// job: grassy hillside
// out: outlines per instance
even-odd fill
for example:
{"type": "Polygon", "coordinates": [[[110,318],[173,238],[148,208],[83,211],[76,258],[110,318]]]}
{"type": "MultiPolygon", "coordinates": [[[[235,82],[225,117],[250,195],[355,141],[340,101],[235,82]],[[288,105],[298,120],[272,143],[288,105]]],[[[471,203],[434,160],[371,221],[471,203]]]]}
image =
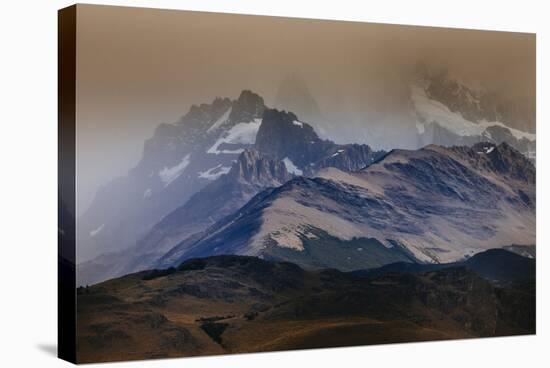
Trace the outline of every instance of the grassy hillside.
{"type": "Polygon", "coordinates": [[[525,285],[502,288],[481,277],[467,267],[455,267],[419,273],[389,273],[381,276],[367,277],[331,270],[307,271],[291,263],[267,261],[252,257],[220,256],[187,261],[177,268],[162,272],[152,271],[137,273],[78,290],[78,362],[87,362],[202,355],[373,344],[535,333],[534,288],[525,285]]]}

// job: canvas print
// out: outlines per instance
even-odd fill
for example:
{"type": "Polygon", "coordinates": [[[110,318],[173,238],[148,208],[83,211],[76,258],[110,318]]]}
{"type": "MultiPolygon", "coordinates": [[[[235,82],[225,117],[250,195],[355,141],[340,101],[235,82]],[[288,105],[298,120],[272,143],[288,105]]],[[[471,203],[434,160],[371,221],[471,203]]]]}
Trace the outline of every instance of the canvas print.
{"type": "Polygon", "coordinates": [[[535,334],[536,178],[535,34],[102,6],[79,5],[60,11],[60,347],[66,359],[82,363],[172,357],[181,357],[535,334]]]}

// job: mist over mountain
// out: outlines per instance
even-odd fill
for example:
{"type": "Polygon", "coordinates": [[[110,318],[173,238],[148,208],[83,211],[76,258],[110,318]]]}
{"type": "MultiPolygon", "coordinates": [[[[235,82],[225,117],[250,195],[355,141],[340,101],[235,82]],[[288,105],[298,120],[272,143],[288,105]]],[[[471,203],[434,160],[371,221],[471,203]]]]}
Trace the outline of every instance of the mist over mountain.
{"type": "Polygon", "coordinates": [[[142,160],[124,176],[119,177],[100,189],[90,207],[79,219],[78,237],[79,247],[78,257],[80,263],[106,252],[116,252],[134,245],[137,239],[144,235],[163,216],[175,209],[212,180],[228,172],[233,162],[244,149],[253,147],[256,133],[260,125],[265,106],[262,97],[245,89],[235,101],[225,98],[217,98],[210,104],[193,105],[187,114],[174,124],[162,124],[157,127],[153,137],[145,141],[142,160]]]}
{"type": "Polygon", "coordinates": [[[187,201],[164,217],[130,249],[115,253],[110,253],[107,257],[101,256],[80,265],[79,274],[79,284],[92,284],[129,273],[151,268],[157,260],[179,243],[189,237],[204,230],[220,219],[236,211],[258,192],[266,188],[279,186],[292,178],[282,161],[273,160],[261,154],[257,151],[248,149],[241,153],[227,174],[222,174],[196,193],[187,201]]]}
{"type": "Polygon", "coordinates": [[[497,93],[485,91],[481,86],[468,86],[465,82],[452,78],[448,71],[433,71],[421,66],[417,74],[417,78],[411,85],[411,95],[412,105],[416,119],[419,146],[430,144],[437,144],[447,146],[472,145],[479,142],[507,143],[534,161],[535,157],[536,137],[534,133],[535,119],[535,109],[524,101],[512,101],[497,93]]]}
{"type": "Polygon", "coordinates": [[[388,90],[384,90],[387,101],[380,100],[381,91],[370,95],[371,100],[365,100],[365,109],[330,111],[324,114],[320,111],[315,94],[311,92],[305,80],[296,74],[288,75],[281,83],[277,94],[275,106],[291,111],[299,115],[319,132],[321,136],[342,143],[365,143],[376,149],[390,150],[394,148],[415,149],[430,144],[437,144],[446,146],[461,145],[470,145],[484,141],[490,141],[498,144],[506,142],[525,154],[534,159],[535,145],[535,106],[532,99],[517,96],[511,97],[505,91],[499,90],[494,86],[485,86],[481,83],[465,80],[445,68],[424,62],[419,62],[415,67],[401,73],[397,80],[390,80],[388,90]]]}
{"type": "MultiPolygon", "coordinates": [[[[125,238],[124,243],[98,254],[79,268],[79,282],[84,284],[102,281],[108,278],[148,268],[168,252],[175,257],[185,250],[185,245],[172,249],[181,242],[187,241],[217,221],[237,210],[261,190],[282,185],[294,175],[312,175],[320,169],[331,166],[348,171],[354,171],[365,167],[383,155],[383,151],[373,151],[368,146],[355,144],[339,145],[331,141],[320,139],[310,125],[300,121],[293,113],[275,110],[256,103],[261,97],[245,90],[234,105],[241,104],[236,111],[241,111],[241,116],[234,118],[232,105],[213,122],[210,116],[203,117],[209,124],[201,123],[199,112],[191,110],[188,115],[189,123],[185,122],[186,131],[198,137],[211,134],[208,144],[194,137],[191,153],[182,152],[185,162],[170,169],[160,170],[159,175],[166,171],[170,173],[170,181],[162,188],[155,190],[157,198],[170,205],[165,206],[156,224],[147,230],[138,221],[153,193],[150,188],[144,190],[142,198],[134,198],[134,207],[129,207],[126,213],[119,210],[120,216],[130,230],[134,229],[132,238],[125,238]],[[186,193],[171,191],[169,185],[179,185],[186,193]],[[262,118],[254,118],[259,112],[263,108],[262,118]],[[230,123],[249,119],[253,122],[230,123]],[[136,220],[132,223],[128,220],[135,216],[136,220]],[[212,181],[205,187],[203,181],[212,181]],[[214,143],[213,137],[218,137],[214,143]]],[[[175,145],[170,135],[161,136],[167,143],[157,138],[148,146],[147,161],[141,163],[133,172],[143,171],[142,178],[148,171],[139,168],[151,166],[163,167],[162,163],[171,158],[172,152],[163,150],[164,145],[175,145]]],[[[92,240],[106,248],[116,239],[103,235],[104,225],[86,235],[88,246],[92,240]]],[[[201,105],[200,111],[209,111],[228,99],[216,99],[212,105],[201,105]]],[[[118,236],[129,236],[119,232],[118,236]]]]}
{"type": "MultiPolygon", "coordinates": [[[[150,137],[158,124],[174,122],[193,105],[211,102],[216,95],[236,99],[244,88],[263,96],[266,105],[295,113],[299,118],[313,126],[321,137],[340,143],[369,144],[374,150],[400,148],[411,149],[418,148],[413,119],[407,106],[410,96],[408,89],[417,62],[448,69],[456,79],[482,85],[489,93],[498,92],[506,100],[526,104],[534,112],[535,102],[536,40],[534,34],[316,20],[191,12],[168,13],[162,10],[126,8],[110,8],[82,5],[86,10],[82,12],[79,24],[78,91],[78,152],[79,180],[78,216],[88,207],[99,187],[124,174],[141,159],[144,141],[150,137]],[[286,98],[285,80],[294,76],[304,82],[311,98],[319,108],[328,127],[336,127],[326,134],[317,129],[309,103],[294,103],[294,94],[286,98]],[[136,19],[152,26],[136,28],[136,19]]],[[[523,131],[534,132],[535,126],[513,126],[523,131]]]]}
{"type": "MultiPolygon", "coordinates": [[[[365,144],[338,144],[317,134],[314,122],[308,123],[300,119],[294,112],[271,109],[266,106],[262,97],[245,89],[235,101],[228,98],[215,98],[212,103],[192,106],[188,113],[174,124],[160,124],[152,138],[145,142],[142,160],[126,176],[115,180],[100,191],[89,210],[79,218],[79,263],[86,261],[80,272],[82,282],[92,282],[157,265],[166,265],[181,259],[206,229],[238,209],[260,191],[285,184],[290,175],[311,177],[329,175],[330,170],[322,172],[326,167],[351,172],[359,172],[382,158],[386,161],[407,151],[394,150],[387,156],[365,144]],[[269,168],[285,167],[267,176],[267,180],[256,180],[266,162],[269,168]],[[249,154],[249,182],[243,178],[242,152],[249,154]],[[191,199],[205,187],[205,194],[191,199]],[[122,262],[125,254],[134,254],[122,262]]],[[[414,113],[414,133],[410,136],[421,145],[435,143],[442,146],[474,145],[475,155],[485,154],[489,157],[504,157],[510,146],[534,160],[535,139],[533,134],[513,128],[500,121],[491,122],[486,119],[509,119],[514,123],[523,115],[515,110],[499,109],[494,98],[485,99],[483,91],[471,88],[445,74],[430,74],[424,70],[410,87],[410,107],[414,113]]],[[[414,259],[425,261],[449,260],[440,254],[440,242],[421,238],[417,241],[434,245],[435,253],[405,246],[388,251],[380,246],[392,248],[396,243],[406,244],[410,239],[393,238],[383,232],[376,236],[369,235],[373,249],[379,249],[379,258],[358,257],[354,260],[374,266],[407,259],[412,251],[414,259]]],[[[296,107],[310,106],[310,114],[316,114],[316,105],[304,82],[295,77],[284,84],[284,92],[297,96],[296,107]],[[307,103],[301,104],[299,98],[304,98],[307,103]]],[[[473,247],[474,251],[491,246],[507,246],[517,239],[516,244],[531,244],[533,239],[521,237],[499,244],[493,242],[473,247]]],[[[456,152],[433,148],[419,152],[456,156],[456,152]]],[[[516,167],[521,158],[514,156],[500,166],[516,167]]],[[[365,232],[353,230],[353,237],[376,233],[376,226],[365,232]]],[[[521,192],[529,203],[534,203],[530,188],[526,191],[521,192]]],[[[403,156],[409,159],[417,154],[411,151],[403,156]]],[[[191,254],[203,256],[209,254],[194,250],[191,254]]],[[[464,256],[465,247],[452,257],[464,256]]],[[[532,231],[532,225],[527,225],[523,233],[532,231]]],[[[333,236],[325,227],[320,232],[333,236]]],[[[453,178],[441,176],[442,183],[453,178]]],[[[482,188],[492,182],[479,182],[482,188]]],[[[528,175],[533,184],[534,171],[528,175]]],[[[427,179],[415,176],[415,182],[427,179]]],[[[381,188],[389,194],[391,188],[381,188]]],[[[349,241],[349,234],[342,239],[349,241]]],[[[381,212],[379,216],[391,216],[381,212]]],[[[470,244],[482,244],[477,240],[470,244]]],[[[433,199],[426,197],[428,203],[433,199]]]]}
{"type": "Polygon", "coordinates": [[[138,359],[534,334],[536,330],[536,38],[533,34],[194,12],[78,5],[76,76],[76,204],[59,196],[59,249],[68,251],[60,259],[60,290],[68,295],[76,291],[76,360],[80,363],[138,359]]]}
{"type": "Polygon", "coordinates": [[[324,138],[329,138],[326,130],[327,124],[319,106],[317,102],[314,98],[305,80],[295,73],[286,76],[281,82],[276,93],[274,100],[273,107],[280,110],[292,111],[299,114],[302,120],[311,124],[315,124],[314,129],[324,138]]]}

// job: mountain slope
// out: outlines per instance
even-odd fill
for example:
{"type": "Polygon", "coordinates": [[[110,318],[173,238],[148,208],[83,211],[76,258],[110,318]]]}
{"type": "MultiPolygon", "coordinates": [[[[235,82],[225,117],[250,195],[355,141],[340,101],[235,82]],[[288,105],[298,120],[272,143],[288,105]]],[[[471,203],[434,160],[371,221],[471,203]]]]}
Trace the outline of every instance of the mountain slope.
{"type": "Polygon", "coordinates": [[[487,249],[513,244],[535,244],[535,168],[525,157],[505,144],[499,145],[482,144],[471,148],[461,147],[447,148],[432,145],[417,151],[394,150],[375,163],[356,173],[348,173],[332,168],[321,171],[316,178],[298,177],[278,188],[265,191],[256,196],[236,213],[223,219],[185,246],[190,250],[182,259],[220,254],[244,254],[286,260],[312,267],[303,257],[304,252],[311,253],[309,248],[320,247],[337,240],[347,253],[335,259],[332,250],[316,254],[316,261],[324,267],[334,267],[342,269],[359,269],[361,265],[354,262],[366,246],[359,245],[375,241],[391,249],[395,256],[410,257],[422,262],[438,263],[455,261],[487,249]]]}
{"type": "Polygon", "coordinates": [[[162,124],[157,127],[153,137],[145,142],[142,159],[128,174],[115,180],[99,190],[89,209],[79,219],[78,239],[79,245],[79,262],[85,261],[106,252],[115,252],[131,246],[165,215],[184,203],[192,195],[211,181],[229,170],[234,159],[245,149],[253,146],[255,138],[265,106],[261,97],[249,91],[243,91],[237,100],[217,98],[210,104],[193,105],[187,114],[174,124],[162,124]]]}
{"type": "Polygon", "coordinates": [[[333,166],[348,171],[358,170],[368,165],[383,155],[383,151],[372,151],[369,146],[356,144],[340,145],[319,138],[311,126],[298,120],[294,114],[266,108],[260,96],[244,90],[238,100],[216,99],[213,104],[192,107],[179,125],[160,125],[154,138],[146,143],[144,158],[127,177],[106,188],[109,193],[100,194],[94,205],[79,221],[81,259],[87,259],[92,254],[100,254],[86,262],[80,262],[78,282],[88,284],[150,267],[160,256],[168,252],[173,256],[185,250],[186,245],[170,251],[171,248],[244,205],[253,195],[269,186],[283,185],[292,175],[311,175],[323,167],[333,166]],[[172,162],[169,167],[163,164],[173,159],[174,155],[183,158],[180,162],[172,162]],[[246,152],[253,146],[263,158],[246,152]],[[248,155],[243,159],[242,154],[238,161],[239,167],[233,167],[239,153],[248,155]],[[157,176],[151,167],[159,167],[157,176]],[[205,192],[194,197],[203,187],[205,192]]]}
{"type": "Polygon", "coordinates": [[[198,233],[222,218],[231,214],[240,208],[250,199],[259,192],[267,188],[280,186],[292,178],[292,175],[288,173],[283,162],[272,159],[254,150],[246,149],[239,157],[228,173],[205,187],[194,195],[183,205],[162,219],[138,244],[136,250],[143,255],[142,260],[125,269],[123,273],[133,272],[151,267],[152,262],[169,251],[175,257],[186,249],[172,249],[183,240],[194,234],[198,233]]]}
{"type": "Polygon", "coordinates": [[[229,171],[207,185],[192,196],[186,203],[164,217],[134,246],[123,252],[100,257],[91,262],[80,264],[79,280],[80,284],[91,284],[129,273],[151,268],[155,261],[169,251],[175,257],[185,251],[185,247],[171,249],[185,239],[205,229],[217,221],[237,210],[256,194],[265,188],[279,186],[292,178],[282,161],[273,160],[257,151],[246,149],[238,158],[229,171]]]}

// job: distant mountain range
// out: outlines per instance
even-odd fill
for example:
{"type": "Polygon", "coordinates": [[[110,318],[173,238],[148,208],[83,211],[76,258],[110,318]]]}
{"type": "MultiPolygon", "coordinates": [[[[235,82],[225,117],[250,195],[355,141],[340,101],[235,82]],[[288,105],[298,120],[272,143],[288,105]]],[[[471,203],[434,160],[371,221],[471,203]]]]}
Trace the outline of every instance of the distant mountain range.
{"type": "Polygon", "coordinates": [[[314,178],[298,177],[277,188],[270,188],[258,194],[239,210],[205,230],[202,236],[184,241],[180,246],[189,250],[179,258],[173,258],[169,252],[157,266],[169,266],[190,258],[221,254],[240,254],[293,262],[306,267],[334,268],[350,270],[376,266],[408,259],[420,262],[440,263],[456,261],[487,249],[513,244],[535,244],[535,170],[530,161],[506,144],[496,145],[485,143],[469,147],[445,148],[433,145],[417,151],[394,150],[363,170],[347,173],[334,168],[323,169],[314,178]]]}
{"type": "Polygon", "coordinates": [[[174,210],[211,181],[229,170],[237,156],[245,149],[253,146],[256,133],[259,127],[265,106],[261,97],[249,91],[243,91],[238,99],[217,98],[210,104],[194,105],[181,120],[173,124],[162,124],[157,127],[153,137],[145,142],[142,159],[128,174],[115,180],[99,190],[89,209],[79,218],[78,233],[79,250],[78,255],[78,262],[86,261],[108,252],[117,252],[135,245],[162,217],[174,210]]]}
{"type": "MultiPolygon", "coordinates": [[[[371,150],[369,146],[356,144],[339,145],[327,140],[320,139],[309,124],[301,122],[293,113],[264,108],[262,118],[248,123],[215,123],[201,133],[199,128],[197,135],[208,135],[208,130],[213,128],[219,138],[209,147],[203,143],[192,147],[192,153],[185,154],[185,165],[177,164],[177,169],[170,169],[172,179],[163,186],[154,190],[147,189],[122,211],[119,207],[114,215],[124,225],[121,230],[129,230],[135,226],[132,237],[116,244],[109,229],[117,229],[117,225],[107,227],[103,218],[87,228],[97,228],[89,232],[83,231],[82,237],[87,239],[80,247],[96,246],[100,249],[108,249],[102,254],[88,261],[82,262],[79,268],[79,284],[93,283],[150,267],[167,251],[172,255],[179,251],[170,249],[182,241],[204,230],[215,222],[237,210],[261,190],[282,185],[294,176],[311,175],[323,168],[334,167],[350,171],[365,167],[382,156],[385,152],[371,150]],[[167,213],[159,218],[155,224],[141,225],[145,218],[151,218],[151,214],[141,215],[141,211],[148,211],[152,204],[158,212],[161,202],[167,213]],[[118,246],[109,248],[110,243],[118,246]]],[[[252,100],[257,103],[240,103],[255,111],[239,115],[254,116],[259,108],[261,100],[257,95],[244,91],[239,99],[252,100]]],[[[224,101],[217,99],[212,105],[202,106],[202,110],[208,110],[224,101]]],[[[131,185],[130,175],[122,181],[112,185],[131,185]]],[[[158,182],[158,178],[148,175],[147,181],[158,182]]],[[[85,215],[83,227],[92,215],[85,215]]],[[[118,204],[118,198],[111,198],[112,204],[118,204]]],[[[161,156],[166,153],[160,148],[161,156]]],[[[125,198],[131,200],[129,193],[125,198]]],[[[136,183],[141,179],[135,178],[136,183]]]]}
{"type": "Polygon", "coordinates": [[[463,261],[439,264],[425,264],[406,262],[399,262],[390,264],[377,268],[353,271],[353,275],[364,277],[378,277],[389,274],[396,273],[404,274],[411,273],[413,274],[429,272],[451,268],[464,267],[499,286],[506,286],[512,283],[534,281],[536,277],[536,263],[535,259],[522,256],[504,249],[492,249],[479,253],[463,261]]]}
{"type": "Polygon", "coordinates": [[[168,251],[176,252],[172,248],[189,237],[202,231],[217,221],[239,209],[252,197],[265,188],[280,186],[293,177],[288,172],[283,162],[270,159],[256,151],[247,149],[238,156],[237,162],[233,164],[229,172],[212,181],[196,193],[185,203],[166,216],[158,223],[133,247],[127,250],[81,264],[80,281],[86,284],[98,282],[109,278],[153,267],[154,263],[168,251]]]}
{"type": "Polygon", "coordinates": [[[272,262],[253,257],[235,256],[220,256],[188,260],[176,268],[140,272],[77,290],[79,363],[104,361],[267,351],[419,341],[527,334],[535,333],[535,302],[534,261],[502,250],[491,250],[473,256],[467,262],[411,272],[396,270],[375,274],[344,273],[333,269],[307,270],[286,262],[272,262]]]}
{"type": "MultiPolygon", "coordinates": [[[[279,87],[275,103],[276,107],[289,109],[308,121],[324,137],[341,134],[347,142],[355,136],[358,141],[368,142],[377,147],[392,148],[402,145],[407,148],[421,148],[430,144],[453,146],[472,145],[480,142],[507,143],[535,162],[536,135],[534,130],[536,116],[534,102],[523,99],[511,99],[494,90],[488,90],[478,84],[462,80],[447,71],[421,64],[412,73],[412,83],[404,85],[404,101],[409,100],[408,106],[395,106],[398,118],[402,123],[389,129],[372,117],[365,117],[362,122],[347,122],[341,126],[334,122],[330,124],[322,113],[316,100],[304,80],[294,73],[286,77],[279,87]]],[[[371,106],[375,111],[377,106],[371,106]]]]}
{"type": "Polygon", "coordinates": [[[425,70],[418,75],[418,80],[411,87],[411,97],[413,108],[417,118],[418,141],[420,147],[430,144],[449,146],[471,145],[481,142],[489,142],[497,144],[505,142],[523,154],[534,162],[535,156],[536,138],[535,134],[516,128],[518,126],[534,126],[535,117],[533,111],[526,110],[522,105],[501,98],[493,93],[488,93],[482,90],[471,88],[461,81],[453,79],[445,72],[431,73],[425,70]]]}
{"type": "MultiPolygon", "coordinates": [[[[259,95],[245,89],[236,100],[217,98],[210,104],[195,105],[175,124],[160,124],[152,138],[146,141],[141,161],[125,175],[99,190],[91,206],[78,220],[78,284],[90,284],[148,268],[173,266],[186,259],[217,254],[246,254],[277,260],[288,260],[303,266],[317,268],[333,267],[345,270],[379,267],[390,263],[405,261],[437,263],[455,261],[489,248],[535,244],[535,167],[525,157],[534,158],[534,134],[519,131],[500,122],[520,116],[493,104],[479,92],[439,75],[423,77],[412,89],[411,102],[418,120],[419,144],[438,143],[418,150],[375,151],[365,144],[338,144],[319,137],[312,125],[301,120],[293,112],[270,109],[259,95]]],[[[310,96],[307,87],[301,86],[301,93],[310,96]]]]}

